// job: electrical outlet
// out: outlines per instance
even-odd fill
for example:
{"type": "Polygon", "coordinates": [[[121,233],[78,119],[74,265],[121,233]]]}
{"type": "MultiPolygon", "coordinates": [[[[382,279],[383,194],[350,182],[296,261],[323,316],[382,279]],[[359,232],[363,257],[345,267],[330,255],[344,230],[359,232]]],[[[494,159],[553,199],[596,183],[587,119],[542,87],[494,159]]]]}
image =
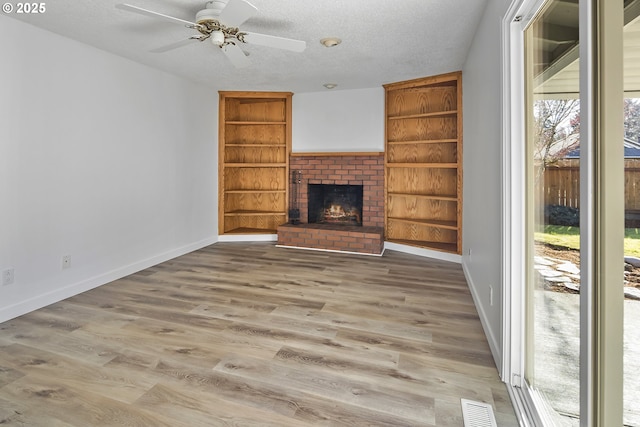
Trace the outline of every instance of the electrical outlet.
{"type": "Polygon", "coordinates": [[[69,255],[64,255],[62,258],[62,267],[63,269],[70,268],[71,266],[71,256],[69,255]]]}
{"type": "Polygon", "coordinates": [[[489,287],[490,289],[490,304],[492,307],[494,303],[493,302],[493,286],[490,285],[489,287]]]}
{"type": "Polygon", "coordinates": [[[468,250],[468,256],[471,256],[472,254],[472,250],[470,247],[468,250]]]}
{"type": "Polygon", "coordinates": [[[2,285],[9,285],[14,283],[15,278],[14,274],[14,270],[15,269],[11,268],[3,271],[2,276],[2,285]]]}

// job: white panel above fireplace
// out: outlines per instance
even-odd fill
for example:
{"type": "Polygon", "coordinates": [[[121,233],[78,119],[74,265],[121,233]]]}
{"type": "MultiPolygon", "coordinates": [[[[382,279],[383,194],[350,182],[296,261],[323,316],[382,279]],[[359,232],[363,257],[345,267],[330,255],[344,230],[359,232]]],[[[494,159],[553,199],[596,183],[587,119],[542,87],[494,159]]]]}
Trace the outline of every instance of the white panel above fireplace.
{"type": "Polygon", "coordinates": [[[292,152],[384,152],[384,91],[381,87],[377,88],[294,94],[292,105],[292,152]]]}

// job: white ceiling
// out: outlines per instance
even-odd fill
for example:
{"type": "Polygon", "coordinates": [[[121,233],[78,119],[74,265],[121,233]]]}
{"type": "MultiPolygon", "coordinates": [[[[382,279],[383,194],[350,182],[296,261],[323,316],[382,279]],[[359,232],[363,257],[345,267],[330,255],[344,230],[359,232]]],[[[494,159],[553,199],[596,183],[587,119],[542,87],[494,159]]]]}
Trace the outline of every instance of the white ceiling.
{"type": "Polygon", "coordinates": [[[335,90],[378,87],[383,84],[453,71],[461,69],[487,0],[249,0],[260,11],[240,27],[244,30],[307,41],[307,48],[302,54],[263,47],[246,45],[242,47],[248,53],[252,66],[242,69],[234,68],[219,49],[208,42],[198,42],[164,53],[149,53],[150,50],[190,37],[195,31],[179,25],[116,9],[115,4],[123,2],[193,22],[196,12],[204,8],[205,0],[51,0],[46,3],[46,12],[42,14],[12,14],[7,15],[36,26],[136,61],[203,84],[218,90],[258,90],[304,92],[323,91],[323,83],[338,83],[335,90]],[[335,48],[325,48],[319,42],[320,38],[337,36],[344,41],[335,48]]]}

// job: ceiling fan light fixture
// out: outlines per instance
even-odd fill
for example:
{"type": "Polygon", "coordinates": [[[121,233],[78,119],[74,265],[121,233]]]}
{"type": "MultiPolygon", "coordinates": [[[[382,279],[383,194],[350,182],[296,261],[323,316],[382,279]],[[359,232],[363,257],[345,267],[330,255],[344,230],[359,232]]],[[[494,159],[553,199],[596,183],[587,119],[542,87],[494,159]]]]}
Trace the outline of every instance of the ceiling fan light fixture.
{"type": "Polygon", "coordinates": [[[335,37],[327,37],[329,38],[324,38],[320,40],[320,43],[327,48],[334,47],[340,44],[343,41],[339,38],[335,37]]]}
{"type": "Polygon", "coordinates": [[[156,53],[165,52],[189,44],[193,41],[203,41],[210,38],[213,45],[218,47],[235,67],[240,68],[248,66],[250,62],[246,59],[248,55],[240,46],[245,44],[268,47],[296,52],[303,52],[307,46],[305,41],[258,33],[240,31],[239,26],[255,15],[258,9],[246,0],[211,0],[206,3],[205,8],[196,13],[196,18],[193,22],[123,3],[114,5],[116,8],[162,20],[171,22],[196,31],[199,33],[188,38],[150,51],[156,53]]]}
{"type": "Polygon", "coordinates": [[[211,34],[211,43],[217,46],[221,46],[224,44],[225,40],[225,36],[223,32],[221,31],[213,31],[211,34]]]}

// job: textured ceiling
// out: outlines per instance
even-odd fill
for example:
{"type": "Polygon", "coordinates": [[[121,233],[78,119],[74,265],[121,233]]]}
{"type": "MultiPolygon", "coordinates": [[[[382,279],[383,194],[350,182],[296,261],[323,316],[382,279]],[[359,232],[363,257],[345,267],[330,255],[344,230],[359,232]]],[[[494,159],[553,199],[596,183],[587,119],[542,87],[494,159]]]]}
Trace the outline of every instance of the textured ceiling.
{"type": "MultiPolygon", "coordinates": [[[[323,83],[337,83],[339,88],[332,90],[376,87],[387,83],[459,70],[462,66],[487,0],[248,0],[259,9],[258,14],[242,25],[242,30],[303,40],[307,42],[307,48],[302,54],[257,46],[244,45],[243,49],[250,55],[251,67],[235,69],[219,49],[208,42],[196,43],[163,53],[149,53],[153,49],[193,36],[195,31],[176,24],[116,9],[115,5],[123,0],[53,0],[46,3],[47,11],[40,15],[10,13],[11,17],[133,60],[206,85],[217,90],[270,90],[300,92],[323,91],[323,83]],[[342,38],[342,44],[333,48],[324,48],[318,40],[331,36],[342,38]]],[[[204,8],[205,2],[197,0],[124,0],[133,5],[190,21],[194,21],[196,12],[204,8]]]]}

